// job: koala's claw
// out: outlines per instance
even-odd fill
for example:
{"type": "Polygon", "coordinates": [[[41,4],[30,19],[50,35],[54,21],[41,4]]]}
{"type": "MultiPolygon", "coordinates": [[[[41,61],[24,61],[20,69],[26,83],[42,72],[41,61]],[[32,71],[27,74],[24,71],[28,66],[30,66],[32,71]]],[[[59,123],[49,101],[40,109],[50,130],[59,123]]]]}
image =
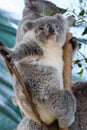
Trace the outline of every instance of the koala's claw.
{"type": "Polygon", "coordinates": [[[5,45],[1,40],[0,42],[0,47],[2,46],[6,46],[5,45]]]}
{"type": "Polygon", "coordinates": [[[72,37],[70,40],[71,45],[72,43],[73,51],[77,46],[77,38],[76,37],[72,37]]]}
{"type": "Polygon", "coordinates": [[[6,46],[0,46],[0,52],[4,54],[4,55],[8,55],[10,51],[9,50],[6,46]]]}
{"type": "Polygon", "coordinates": [[[10,54],[6,56],[9,61],[11,66],[12,66],[16,65],[14,63],[14,59],[11,54],[10,54]]]}
{"type": "Polygon", "coordinates": [[[14,66],[14,59],[12,58],[15,58],[11,55],[13,55],[13,52],[9,49],[1,42],[0,43],[0,52],[5,55],[5,56],[10,63],[11,66],[14,66]]]}
{"type": "Polygon", "coordinates": [[[79,43],[78,42],[76,37],[72,37],[70,40],[71,45],[72,43],[73,50],[77,48],[80,49],[81,48],[81,44],[79,43]]]}
{"type": "Polygon", "coordinates": [[[4,43],[0,42],[0,52],[3,53],[7,58],[7,54],[8,55],[13,52],[9,49],[9,48],[4,45],[4,43]]]}

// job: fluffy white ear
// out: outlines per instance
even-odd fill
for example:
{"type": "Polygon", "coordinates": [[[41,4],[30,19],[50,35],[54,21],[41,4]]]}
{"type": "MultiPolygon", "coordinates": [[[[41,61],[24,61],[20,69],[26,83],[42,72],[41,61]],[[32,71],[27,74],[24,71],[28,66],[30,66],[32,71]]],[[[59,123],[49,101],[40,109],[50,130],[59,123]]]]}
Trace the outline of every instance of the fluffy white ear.
{"type": "Polygon", "coordinates": [[[75,18],[72,16],[68,16],[66,20],[67,23],[69,27],[71,27],[75,21],[75,18]]]}

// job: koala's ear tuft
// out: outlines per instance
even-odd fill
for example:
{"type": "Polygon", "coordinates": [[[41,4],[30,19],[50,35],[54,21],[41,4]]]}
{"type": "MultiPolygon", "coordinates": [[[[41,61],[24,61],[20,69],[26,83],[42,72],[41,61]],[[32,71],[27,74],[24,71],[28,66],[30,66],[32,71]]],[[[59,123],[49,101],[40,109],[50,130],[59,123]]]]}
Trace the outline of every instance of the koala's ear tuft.
{"type": "Polygon", "coordinates": [[[32,29],[34,24],[34,22],[29,20],[24,23],[24,28],[23,28],[25,32],[32,29]]]}
{"type": "Polygon", "coordinates": [[[75,21],[75,17],[73,16],[68,16],[66,20],[67,23],[69,27],[71,27],[75,21]]]}

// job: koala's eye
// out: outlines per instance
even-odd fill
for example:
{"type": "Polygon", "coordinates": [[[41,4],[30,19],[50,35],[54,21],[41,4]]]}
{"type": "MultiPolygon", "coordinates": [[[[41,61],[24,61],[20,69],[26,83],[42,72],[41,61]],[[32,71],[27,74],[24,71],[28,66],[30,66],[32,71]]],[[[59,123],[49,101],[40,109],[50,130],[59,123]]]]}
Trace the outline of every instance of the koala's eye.
{"type": "Polygon", "coordinates": [[[40,27],[37,29],[41,30],[44,30],[44,27],[40,27]]]}
{"type": "Polygon", "coordinates": [[[59,27],[56,23],[55,26],[58,30],[59,28],[59,27]]]}

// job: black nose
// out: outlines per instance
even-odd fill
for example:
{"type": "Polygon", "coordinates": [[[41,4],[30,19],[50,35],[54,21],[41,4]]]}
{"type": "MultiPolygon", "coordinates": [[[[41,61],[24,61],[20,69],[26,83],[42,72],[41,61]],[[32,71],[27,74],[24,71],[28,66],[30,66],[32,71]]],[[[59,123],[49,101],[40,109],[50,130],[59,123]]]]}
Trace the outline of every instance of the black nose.
{"type": "Polygon", "coordinates": [[[55,31],[53,27],[51,26],[53,25],[49,25],[48,28],[49,33],[54,33],[55,31]]]}

